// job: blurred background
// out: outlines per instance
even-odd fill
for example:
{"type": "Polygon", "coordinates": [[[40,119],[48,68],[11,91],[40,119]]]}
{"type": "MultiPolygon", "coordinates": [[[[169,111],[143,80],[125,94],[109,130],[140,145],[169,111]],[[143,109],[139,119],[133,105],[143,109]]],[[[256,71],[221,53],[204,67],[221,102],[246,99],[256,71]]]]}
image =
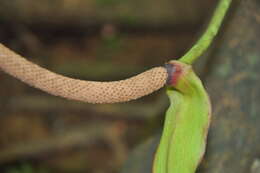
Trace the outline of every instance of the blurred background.
{"type": "MultiPolygon", "coordinates": [[[[0,0],[0,42],[32,61],[54,72],[79,79],[106,81],[123,79],[139,73],[152,67],[162,65],[169,60],[178,58],[193,44],[204,29],[216,4],[216,0],[203,0],[197,1],[189,0],[69,0],[0,0]]],[[[14,78],[1,72],[0,79],[0,172],[9,173],[118,173],[131,152],[137,146],[160,131],[168,104],[164,89],[138,100],[127,103],[108,105],[95,105],[71,101],[49,95],[43,92],[28,86],[14,78]]],[[[198,68],[199,73],[204,68],[198,68]]]]}

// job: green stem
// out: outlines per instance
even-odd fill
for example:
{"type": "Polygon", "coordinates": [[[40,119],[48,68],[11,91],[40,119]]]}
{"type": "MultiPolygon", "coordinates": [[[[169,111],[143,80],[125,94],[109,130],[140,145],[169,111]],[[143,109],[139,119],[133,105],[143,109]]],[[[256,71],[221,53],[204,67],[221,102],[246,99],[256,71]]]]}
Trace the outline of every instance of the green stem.
{"type": "Polygon", "coordinates": [[[220,0],[220,1],[216,9],[210,22],[206,31],[205,32],[197,42],[185,55],[180,58],[180,61],[187,64],[193,64],[193,62],[201,56],[209,46],[218,32],[221,24],[226,13],[232,1],[233,0],[220,0]]]}

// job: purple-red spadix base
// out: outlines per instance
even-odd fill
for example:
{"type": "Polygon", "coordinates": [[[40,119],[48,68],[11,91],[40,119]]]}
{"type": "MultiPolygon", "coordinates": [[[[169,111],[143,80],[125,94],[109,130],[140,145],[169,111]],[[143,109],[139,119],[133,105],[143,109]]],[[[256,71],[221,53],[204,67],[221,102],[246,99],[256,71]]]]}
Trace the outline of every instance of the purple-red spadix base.
{"type": "Polygon", "coordinates": [[[184,64],[177,61],[170,61],[169,63],[165,64],[165,67],[167,71],[168,75],[167,81],[167,85],[172,86],[176,86],[178,81],[178,80],[183,72],[183,70],[184,64]]]}

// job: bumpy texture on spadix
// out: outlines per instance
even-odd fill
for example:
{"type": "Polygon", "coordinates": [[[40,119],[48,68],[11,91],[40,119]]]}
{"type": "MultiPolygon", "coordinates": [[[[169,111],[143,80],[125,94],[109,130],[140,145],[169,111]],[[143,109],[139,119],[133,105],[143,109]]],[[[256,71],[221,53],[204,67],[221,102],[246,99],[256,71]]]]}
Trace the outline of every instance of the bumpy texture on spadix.
{"type": "Polygon", "coordinates": [[[82,80],[69,78],[52,72],[37,65],[27,60],[4,46],[5,45],[0,44],[0,69],[11,75],[32,86],[40,89],[44,91],[53,95],[64,97],[68,99],[76,100],[91,103],[108,103],[123,102],[131,100],[136,99],[149,94],[159,89],[165,85],[168,76],[165,67],[156,67],[128,79],[124,80],[109,82],[84,81],[82,80]]]}

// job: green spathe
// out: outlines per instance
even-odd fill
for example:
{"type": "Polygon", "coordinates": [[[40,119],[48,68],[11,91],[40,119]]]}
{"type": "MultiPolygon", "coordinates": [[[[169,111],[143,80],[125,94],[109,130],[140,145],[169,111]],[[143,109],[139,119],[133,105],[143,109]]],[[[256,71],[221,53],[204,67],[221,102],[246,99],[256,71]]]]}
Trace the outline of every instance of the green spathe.
{"type": "Polygon", "coordinates": [[[205,150],[207,136],[211,113],[211,107],[209,98],[200,80],[193,71],[191,65],[205,52],[212,42],[217,33],[230,5],[233,0],[220,0],[206,31],[192,48],[183,56],[177,61],[171,61],[169,67],[174,68],[167,71],[170,72],[168,82],[170,82],[170,88],[168,88],[167,93],[170,99],[170,106],[167,112],[162,136],[157,152],[154,159],[153,169],[153,173],[194,173],[204,154],[205,150]]]}
{"type": "Polygon", "coordinates": [[[178,67],[181,71],[176,82],[166,91],[170,99],[170,106],[166,114],[166,118],[164,126],[163,133],[157,152],[155,156],[153,171],[155,173],[194,173],[198,165],[202,158],[205,151],[206,139],[210,120],[211,108],[209,98],[200,80],[192,70],[191,66],[177,61],[172,61],[173,67],[178,67]]]}

